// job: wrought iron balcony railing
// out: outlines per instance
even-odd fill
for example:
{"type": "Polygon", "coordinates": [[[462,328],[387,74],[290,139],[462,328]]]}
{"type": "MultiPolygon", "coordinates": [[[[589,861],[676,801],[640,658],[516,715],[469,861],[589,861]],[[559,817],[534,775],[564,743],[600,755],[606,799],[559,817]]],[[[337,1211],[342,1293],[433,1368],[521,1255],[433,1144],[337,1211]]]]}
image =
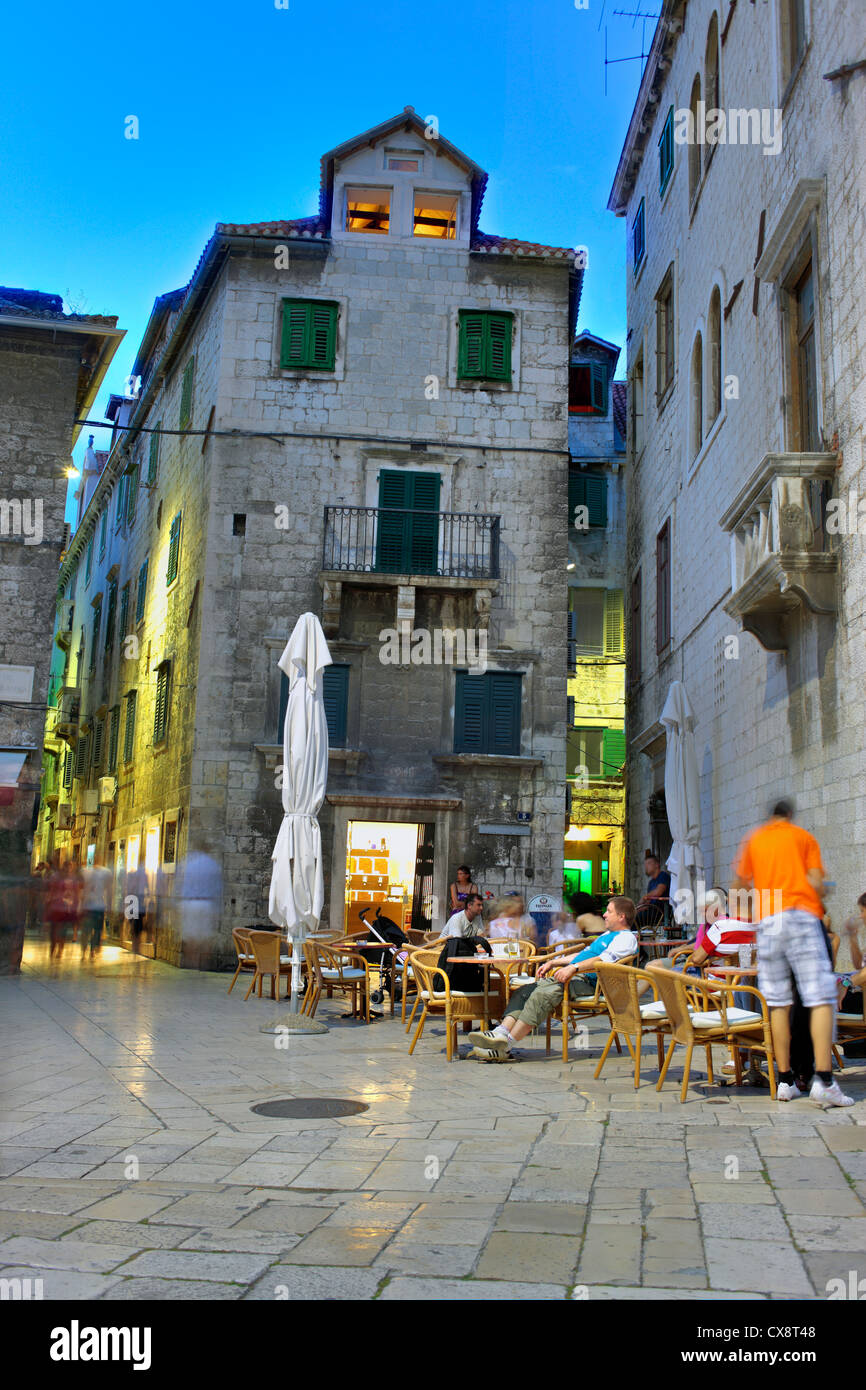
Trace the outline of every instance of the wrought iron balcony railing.
{"type": "Polygon", "coordinates": [[[433,576],[474,579],[497,579],[500,572],[500,520],[499,516],[418,510],[337,505],[325,507],[322,567],[325,571],[433,576]]]}

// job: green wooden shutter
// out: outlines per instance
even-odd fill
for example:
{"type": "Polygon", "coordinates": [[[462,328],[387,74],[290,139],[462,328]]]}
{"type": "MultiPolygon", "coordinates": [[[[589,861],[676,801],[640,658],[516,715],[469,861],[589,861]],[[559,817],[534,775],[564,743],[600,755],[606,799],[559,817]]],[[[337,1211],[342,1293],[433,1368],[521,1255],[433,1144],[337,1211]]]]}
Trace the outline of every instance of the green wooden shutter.
{"type": "Polygon", "coordinates": [[[102,767],[104,744],[104,720],[100,719],[95,722],[93,732],[92,767],[97,770],[102,767]]]}
{"type": "Polygon", "coordinates": [[[128,475],[122,474],[118,482],[116,505],[115,528],[119,529],[124,521],[127,495],[128,475]]]}
{"type": "Polygon", "coordinates": [[[488,752],[496,754],[518,755],[520,750],[521,688],[521,676],[510,673],[489,673],[486,677],[490,691],[490,731],[488,752]]]}
{"type": "Polygon", "coordinates": [[[124,736],[124,749],[123,756],[124,762],[130,762],[133,756],[137,695],[137,691],[128,692],[124,736]]]}
{"type": "Polygon", "coordinates": [[[85,775],[89,759],[89,750],[90,738],[89,733],[78,737],[76,748],[75,775],[77,778],[81,778],[85,775]]]}
{"type": "Polygon", "coordinates": [[[117,593],[117,581],[109,581],[104,647],[106,654],[112,650],[114,639],[117,593]]]}
{"type": "Polygon", "coordinates": [[[601,474],[586,474],[584,478],[585,500],[589,514],[588,518],[590,526],[607,527],[607,478],[601,474]]]}
{"type": "Polygon", "coordinates": [[[571,469],[568,480],[568,524],[571,529],[575,528],[576,516],[576,507],[586,505],[584,475],[571,469]]]}
{"type": "Polygon", "coordinates": [[[308,348],[308,317],[306,304],[302,301],[283,300],[283,314],[280,363],[281,368],[301,367],[306,363],[308,348]]]}
{"type": "Polygon", "coordinates": [[[161,420],[155,424],[155,430],[150,437],[147,482],[148,486],[153,486],[156,481],[158,469],[160,437],[159,432],[162,426],[161,420]]]}
{"type": "Polygon", "coordinates": [[[136,608],[136,624],[144,618],[145,600],[146,594],[149,559],[146,559],[140,568],[137,581],[136,608]]]}
{"type": "Polygon", "coordinates": [[[74,765],[74,759],[72,751],[70,750],[66,752],[63,765],[63,787],[68,790],[71,786],[73,777],[74,765]]]}
{"type": "Polygon", "coordinates": [[[130,526],[133,524],[136,510],[139,479],[139,469],[137,465],[128,475],[127,494],[127,507],[126,509],[127,521],[130,526]]]}
{"type": "Polygon", "coordinates": [[[605,590],[604,609],[604,656],[617,656],[622,654],[623,650],[624,623],[623,608],[623,595],[622,590],[605,590]]]}
{"type": "Polygon", "coordinates": [[[487,676],[472,676],[459,671],[456,676],[454,751],[458,753],[482,753],[487,751],[487,734],[489,722],[489,704],[487,676]]]}
{"type": "Polygon", "coordinates": [[[379,475],[379,489],[375,570],[390,573],[405,573],[409,571],[408,545],[409,527],[409,516],[402,510],[391,511],[387,509],[407,509],[410,505],[409,472],[382,469],[379,475]]]}
{"type": "Polygon", "coordinates": [[[310,307],[309,317],[310,321],[309,337],[310,355],[308,365],[323,370],[333,371],[335,366],[337,306],[323,303],[313,303],[310,307]]]}
{"type": "Polygon", "coordinates": [[[90,652],[89,669],[91,673],[95,671],[99,633],[101,622],[102,607],[101,602],[94,607],[94,615],[92,627],[90,652]]]}
{"type": "Polygon", "coordinates": [[[92,571],[93,549],[93,538],[92,535],[87,545],[86,554],[85,577],[85,584],[89,583],[92,571]]]}
{"type": "Polygon", "coordinates": [[[461,311],[459,315],[458,377],[477,377],[483,375],[484,367],[484,314],[466,311],[461,311]]]}
{"type": "Polygon", "coordinates": [[[178,512],[172,522],[170,534],[166,579],[166,586],[171,585],[177,577],[179,568],[179,554],[182,513],[178,512]]]}
{"type": "Polygon", "coordinates": [[[410,475],[410,505],[415,513],[408,518],[409,540],[409,572],[413,574],[436,574],[438,566],[439,505],[441,478],[438,474],[421,472],[410,475]]]}
{"type": "Polygon", "coordinates": [[[619,775],[625,762],[626,753],[625,734],[623,730],[611,729],[605,729],[603,735],[602,754],[603,766],[602,770],[604,775],[611,777],[619,775]]]}
{"type": "Polygon", "coordinates": [[[108,772],[113,773],[116,769],[117,763],[120,709],[118,705],[111,708],[110,717],[108,752],[108,772]]]}
{"type": "Polygon", "coordinates": [[[591,402],[593,414],[607,415],[607,395],[608,373],[607,364],[594,362],[590,364],[591,380],[591,402]]]}
{"type": "Polygon", "coordinates": [[[511,376],[512,315],[488,314],[486,318],[487,338],[487,369],[486,374],[490,379],[508,381],[511,376]]]}
{"type": "Polygon", "coordinates": [[[179,417],[179,426],[181,430],[188,428],[192,422],[192,408],[195,360],[195,356],[191,356],[184,369],[182,381],[179,417]]]}
{"type": "Polygon", "coordinates": [[[155,744],[161,742],[166,736],[168,717],[168,699],[170,664],[166,662],[159,667],[157,674],[157,684],[154,711],[154,727],[153,740],[155,744]]]}
{"type": "Polygon", "coordinates": [[[121,590],[118,627],[121,641],[126,637],[127,633],[129,614],[130,588],[128,581],[121,590]]]}
{"type": "Polygon", "coordinates": [[[333,664],[323,670],[323,697],[327,722],[329,743],[333,747],[345,747],[347,735],[348,688],[350,666],[342,664],[333,664]]]}
{"type": "Polygon", "coordinates": [[[100,525],[98,554],[101,560],[105,552],[106,544],[106,536],[108,516],[107,507],[102,515],[100,525]]]}
{"type": "Polygon", "coordinates": [[[284,299],[283,304],[280,363],[281,368],[310,368],[327,371],[335,370],[336,350],[336,335],[339,306],[336,302],[284,299]]]}

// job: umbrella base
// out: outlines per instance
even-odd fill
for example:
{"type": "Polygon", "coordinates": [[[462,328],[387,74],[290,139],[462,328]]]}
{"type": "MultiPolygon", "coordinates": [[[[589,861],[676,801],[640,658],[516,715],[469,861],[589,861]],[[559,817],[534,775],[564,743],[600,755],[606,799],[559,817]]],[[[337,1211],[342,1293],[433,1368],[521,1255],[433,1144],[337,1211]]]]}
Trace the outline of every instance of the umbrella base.
{"type": "Polygon", "coordinates": [[[288,1012],[280,1018],[260,1027],[260,1032],[273,1034],[302,1035],[326,1034],[329,1030],[327,1025],[315,1019],[296,1012],[288,1012]]]}

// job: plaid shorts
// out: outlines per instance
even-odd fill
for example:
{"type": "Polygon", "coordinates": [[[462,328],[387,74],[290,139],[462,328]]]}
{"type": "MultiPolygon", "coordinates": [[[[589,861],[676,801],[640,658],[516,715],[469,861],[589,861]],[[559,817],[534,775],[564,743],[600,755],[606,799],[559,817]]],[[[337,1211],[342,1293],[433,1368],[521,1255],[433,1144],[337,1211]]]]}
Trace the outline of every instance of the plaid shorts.
{"type": "Polygon", "coordinates": [[[836,1004],[836,984],[820,920],[813,914],[801,909],[789,909],[760,921],[757,932],[758,970],[758,987],[770,1007],[784,1007],[793,1004],[792,978],[795,979],[802,1003],[807,1008],[836,1004]]]}

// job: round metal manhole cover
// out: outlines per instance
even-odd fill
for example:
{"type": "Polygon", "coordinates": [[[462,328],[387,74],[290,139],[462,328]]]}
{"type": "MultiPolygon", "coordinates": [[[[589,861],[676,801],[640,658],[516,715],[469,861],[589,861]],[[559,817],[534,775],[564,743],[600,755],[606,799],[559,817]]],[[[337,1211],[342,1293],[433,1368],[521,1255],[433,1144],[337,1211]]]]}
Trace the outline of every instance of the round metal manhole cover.
{"type": "Polygon", "coordinates": [[[362,1113],[370,1108],[367,1104],[349,1100],[329,1098],[299,1098],[266,1102],[251,1107],[253,1113],[270,1118],[335,1118],[362,1113]]]}

